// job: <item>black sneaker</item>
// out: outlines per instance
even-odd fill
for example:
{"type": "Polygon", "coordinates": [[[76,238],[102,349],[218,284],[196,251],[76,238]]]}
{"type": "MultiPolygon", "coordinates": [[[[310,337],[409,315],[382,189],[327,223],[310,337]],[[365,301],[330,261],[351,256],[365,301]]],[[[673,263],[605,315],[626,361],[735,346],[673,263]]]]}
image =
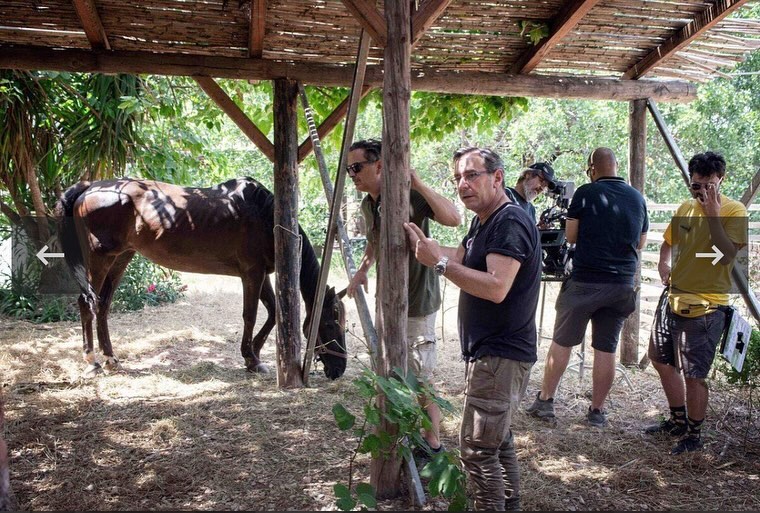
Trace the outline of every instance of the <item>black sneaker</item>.
{"type": "Polygon", "coordinates": [[[644,430],[645,434],[656,435],[661,434],[675,437],[679,437],[685,435],[688,428],[686,422],[680,423],[674,421],[672,417],[662,421],[660,423],[648,426],[644,430]]]}
{"type": "Polygon", "coordinates": [[[537,418],[547,420],[553,420],[555,417],[553,398],[545,400],[540,400],[540,390],[537,394],[536,398],[532,405],[525,409],[525,412],[530,415],[537,418]]]}
{"type": "Polygon", "coordinates": [[[597,427],[605,427],[607,424],[607,416],[606,412],[597,408],[592,409],[589,405],[587,416],[587,420],[590,425],[597,427]]]}
{"type": "Polygon", "coordinates": [[[672,448],[671,453],[672,455],[676,455],[681,454],[685,452],[695,452],[703,450],[703,444],[700,437],[692,436],[690,435],[683,438],[672,448]]]}

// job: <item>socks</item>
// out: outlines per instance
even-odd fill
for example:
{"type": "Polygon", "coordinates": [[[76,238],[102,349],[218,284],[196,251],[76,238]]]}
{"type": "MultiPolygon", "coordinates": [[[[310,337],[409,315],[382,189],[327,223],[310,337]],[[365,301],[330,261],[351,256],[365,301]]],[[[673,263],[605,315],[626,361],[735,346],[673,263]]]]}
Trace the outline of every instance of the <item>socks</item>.
{"type": "Polygon", "coordinates": [[[671,416],[671,420],[674,424],[681,425],[687,425],[687,418],[686,405],[676,407],[670,407],[671,416]]]}
{"type": "Polygon", "coordinates": [[[701,429],[704,419],[700,420],[695,420],[689,417],[688,418],[688,435],[693,438],[700,439],[701,437],[701,429]]]}

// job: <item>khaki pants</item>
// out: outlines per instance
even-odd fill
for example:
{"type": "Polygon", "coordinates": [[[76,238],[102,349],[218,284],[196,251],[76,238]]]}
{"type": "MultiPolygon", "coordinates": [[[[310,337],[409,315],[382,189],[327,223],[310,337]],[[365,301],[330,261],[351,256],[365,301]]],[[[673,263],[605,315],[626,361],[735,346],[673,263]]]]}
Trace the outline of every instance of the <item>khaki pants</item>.
{"type": "Polygon", "coordinates": [[[513,437],[510,429],[512,413],[517,410],[523,381],[533,364],[492,356],[486,356],[468,364],[467,369],[464,409],[460,431],[461,460],[474,488],[474,510],[502,511],[506,509],[519,509],[519,467],[515,453],[513,437]]]}

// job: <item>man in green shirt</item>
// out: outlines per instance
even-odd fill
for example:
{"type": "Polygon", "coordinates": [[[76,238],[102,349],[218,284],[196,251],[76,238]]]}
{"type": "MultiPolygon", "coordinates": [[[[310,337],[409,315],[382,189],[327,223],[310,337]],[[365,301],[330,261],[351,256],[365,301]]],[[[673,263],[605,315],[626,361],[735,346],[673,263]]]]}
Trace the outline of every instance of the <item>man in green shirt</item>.
{"type": "MultiPolygon", "coordinates": [[[[441,302],[439,279],[432,268],[421,265],[410,251],[409,258],[408,318],[407,325],[408,355],[408,369],[413,371],[419,378],[431,384],[433,370],[436,366],[435,329],[436,314],[441,302]]],[[[381,141],[370,139],[355,142],[351,145],[348,160],[348,173],[358,191],[367,193],[361,204],[361,210],[367,226],[367,245],[359,267],[348,287],[347,294],[351,298],[361,285],[367,291],[367,272],[377,259],[380,234],[382,172],[381,151],[381,141]]],[[[453,203],[422,182],[412,170],[410,197],[410,221],[417,224],[429,238],[429,218],[446,226],[457,226],[461,222],[459,213],[453,203]]],[[[435,403],[423,404],[433,426],[423,434],[432,452],[440,452],[441,444],[439,438],[440,410],[435,403]]]]}

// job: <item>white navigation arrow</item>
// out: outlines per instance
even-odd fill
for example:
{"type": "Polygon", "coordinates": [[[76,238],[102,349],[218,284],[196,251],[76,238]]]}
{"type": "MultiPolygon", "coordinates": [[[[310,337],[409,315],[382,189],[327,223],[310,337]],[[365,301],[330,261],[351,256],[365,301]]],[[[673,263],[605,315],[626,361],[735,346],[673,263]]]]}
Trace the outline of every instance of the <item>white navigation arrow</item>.
{"type": "Polygon", "coordinates": [[[36,257],[45,265],[48,266],[48,260],[45,258],[63,258],[65,253],[45,253],[49,249],[47,245],[44,245],[40,251],[36,253],[36,257]]]}
{"type": "Polygon", "coordinates": [[[712,248],[714,252],[710,253],[703,253],[699,252],[695,254],[697,258],[713,258],[713,261],[710,263],[714,266],[722,259],[724,255],[716,245],[713,245],[712,248]]]}

